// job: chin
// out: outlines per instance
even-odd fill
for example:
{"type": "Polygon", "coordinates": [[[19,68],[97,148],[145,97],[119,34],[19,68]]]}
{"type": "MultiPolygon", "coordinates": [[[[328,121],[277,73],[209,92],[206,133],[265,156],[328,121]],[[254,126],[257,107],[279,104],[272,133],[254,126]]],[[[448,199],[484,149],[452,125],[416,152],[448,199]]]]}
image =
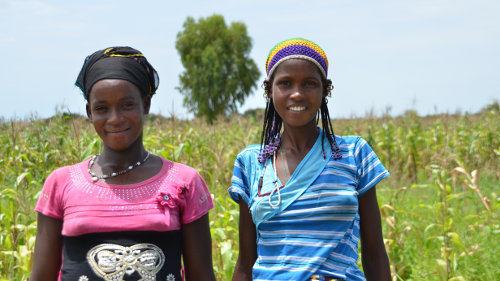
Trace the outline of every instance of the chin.
{"type": "Polygon", "coordinates": [[[112,149],[117,151],[124,150],[128,148],[133,145],[138,138],[130,135],[124,134],[117,134],[113,135],[107,135],[103,141],[107,147],[112,148],[112,149]]]}
{"type": "Polygon", "coordinates": [[[104,141],[104,145],[110,149],[114,151],[122,151],[126,150],[131,147],[134,143],[134,141],[132,140],[121,140],[119,141],[115,140],[111,140],[113,141],[107,140],[109,141],[104,141]]]}
{"type": "Polygon", "coordinates": [[[290,127],[301,127],[316,126],[315,119],[316,118],[308,119],[302,119],[289,118],[289,121],[283,120],[284,124],[285,124],[290,127]]]}
{"type": "Polygon", "coordinates": [[[118,152],[125,151],[132,145],[108,145],[106,144],[107,147],[112,150],[118,152]]]}

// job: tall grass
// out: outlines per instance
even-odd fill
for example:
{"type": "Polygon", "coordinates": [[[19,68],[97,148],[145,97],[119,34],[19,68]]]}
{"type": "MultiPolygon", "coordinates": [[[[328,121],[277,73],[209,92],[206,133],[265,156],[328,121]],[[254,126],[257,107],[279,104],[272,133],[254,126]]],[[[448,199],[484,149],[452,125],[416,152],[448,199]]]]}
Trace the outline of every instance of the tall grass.
{"type": "MultiPolygon", "coordinates": [[[[367,139],[391,173],[391,177],[377,186],[382,213],[386,247],[389,253],[394,280],[494,280],[500,276],[498,239],[500,232],[498,207],[499,203],[500,113],[493,108],[476,115],[419,117],[412,113],[399,117],[369,118],[333,121],[337,134],[358,134],[367,139]]],[[[0,123],[0,221],[0,280],[26,280],[29,274],[36,230],[34,206],[44,180],[49,173],[57,167],[78,162],[100,150],[100,143],[89,123],[84,119],[62,114],[46,120],[32,120],[0,123]]],[[[218,280],[230,280],[238,250],[238,207],[226,195],[236,154],[244,147],[259,140],[260,118],[235,116],[229,120],[220,120],[211,126],[198,119],[190,122],[156,117],[151,117],[146,126],[144,141],[148,150],[169,159],[189,164],[200,171],[215,197],[215,209],[209,214],[213,243],[214,264],[218,280]]]]}

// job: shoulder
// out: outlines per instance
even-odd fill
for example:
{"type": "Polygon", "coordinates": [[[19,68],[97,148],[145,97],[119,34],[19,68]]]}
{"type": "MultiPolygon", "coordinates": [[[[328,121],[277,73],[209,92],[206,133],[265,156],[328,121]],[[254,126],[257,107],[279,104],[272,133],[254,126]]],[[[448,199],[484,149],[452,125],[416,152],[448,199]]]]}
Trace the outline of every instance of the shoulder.
{"type": "Polygon", "coordinates": [[[81,168],[82,163],[60,167],[51,172],[45,180],[37,203],[36,210],[44,214],[58,218],[62,218],[62,213],[63,197],[67,192],[73,177],[81,168]]]}
{"type": "Polygon", "coordinates": [[[246,147],[238,153],[236,159],[241,161],[245,161],[246,162],[250,160],[254,160],[257,161],[259,153],[261,148],[260,144],[251,144],[246,147]]]}
{"type": "Polygon", "coordinates": [[[363,137],[356,135],[352,135],[340,136],[336,135],[335,137],[338,146],[343,156],[348,159],[357,159],[354,161],[359,162],[363,158],[368,155],[372,155],[374,153],[369,143],[363,137]]]}
{"type": "Polygon", "coordinates": [[[260,151],[261,147],[261,145],[259,144],[251,144],[246,147],[238,153],[238,156],[245,156],[258,155],[260,151]]]}
{"type": "Polygon", "coordinates": [[[255,169],[260,166],[262,165],[258,160],[261,147],[260,144],[253,144],[248,146],[242,150],[237,154],[236,159],[234,163],[235,167],[235,169],[238,168],[243,170],[243,172],[250,169],[251,170],[255,169]]]}
{"type": "Polygon", "coordinates": [[[349,135],[343,136],[335,135],[335,138],[337,143],[339,147],[342,151],[350,152],[352,153],[360,147],[367,143],[361,136],[355,135],[349,135]]]}
{"type": "Polygon", "coordinates": [[[189,183],[196,179],[201,177],[198,171],[194,168],[185,164],[176,162],[161,158],[163,162],[163,165],[167,165],[167,170],[166,168],[164,176],[172,179],[176,179],[180,183],[189,183]]]}
{"type": "Polygon", "coordinates": [[[64,166],[57,168],[50,173],[46,179],[46,182],[53,182],[59,184],[57,185],[63,184],[69,182],[73,174],[77,171],[82,170],[86,170],[86,167],[82,167],[88,164],[88,159],[87,159],[83,161],[75,164],[64,166]]]}
{"type": "Polygon", "coordinates": [[[335,135],[336,140],[339,145],[343,145],[346,146],[351,145],[355,145],[362,140],[363,142],[364,140],[361,136],[355,135],[347,135],[345,136],[335,135]]]}
{"type": "Polygon", "coordinates": [[[67,166],[59,167],[54,170],[48,175],[47,179],[51,178],[52,179],[56,179],[60,180],[69,177],[71,168],[72,168],[76,165],[70,165],[72,166],[67,166]]]}

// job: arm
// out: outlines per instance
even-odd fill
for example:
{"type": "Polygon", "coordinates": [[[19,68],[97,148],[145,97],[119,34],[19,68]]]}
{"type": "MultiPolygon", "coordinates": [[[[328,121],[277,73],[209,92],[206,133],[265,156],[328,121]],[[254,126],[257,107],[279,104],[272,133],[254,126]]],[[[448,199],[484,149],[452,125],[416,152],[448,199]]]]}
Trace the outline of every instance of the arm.
{"type": "Polygon", "coordinates": [[[57,280],[61,266],[62,254],[62,241],[61,237],[62,221],[38,213],[37,222],[37,233],[33,261],[32,272],[30,277],[30,281],[47,281],[51,280],[53,281],[57,280]]]}
{"type": "Polygon", "coordinates": [[[209,226],[208,213],[200,218],[190,223],[183,225],[182,230],[182,249],[186,281],[215,281],[215,276],[213,271],[210,233],[209,226]]]}
{"type": "Polygon", "coordinates": [[[363,269],[366,276],[367,280],[391,281],[388,257],[384,247],[381,224],[381,219],[376,194],[376,188],[372,187],[361,197],[359,202],[361,237],[361,248],[363,269]]]}
{"type": "Polygon", "coordinates": [[[239,204],[240,208],[239,229],[239,254],[238,258],[233,275],[232,281],[252,281],[252,269],[257,257],[256,244],[256,231],[255,226],[252,220],[251,215],[248,208],[246,204],[241,200],[239,204]]]}

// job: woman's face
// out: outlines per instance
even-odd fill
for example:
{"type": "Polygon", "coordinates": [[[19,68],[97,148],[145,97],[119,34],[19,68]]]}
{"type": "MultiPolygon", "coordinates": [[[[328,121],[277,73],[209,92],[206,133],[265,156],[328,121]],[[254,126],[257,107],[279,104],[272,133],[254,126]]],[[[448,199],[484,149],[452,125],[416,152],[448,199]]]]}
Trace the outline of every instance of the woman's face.
{"type": "Polygon", "coordinates": [[[309,61],[302,59],[290,59],[283,62],[276,68],[271,88],[271,92],[274,106],[276,111],[282,119],[285,126],[296,127],[301,127],[310,125],[312,121],[314,125],[316,115],[321,105],[322,99],[324,95],[322,77],[316,65],[309,61]]]}
{"type": "Polygon", "coordinates": [[[117,79],[104,79],[95,83],[92,87],[87,105],[87,114],[91,121],[97,133],[105,145],[111,149],[117,151],[121,151],[128,148],[140,137],[142,133],[144,117],[149,112],[149,99],[143,99],[140,90],[133,84],[125,80],[117,79]]]}

